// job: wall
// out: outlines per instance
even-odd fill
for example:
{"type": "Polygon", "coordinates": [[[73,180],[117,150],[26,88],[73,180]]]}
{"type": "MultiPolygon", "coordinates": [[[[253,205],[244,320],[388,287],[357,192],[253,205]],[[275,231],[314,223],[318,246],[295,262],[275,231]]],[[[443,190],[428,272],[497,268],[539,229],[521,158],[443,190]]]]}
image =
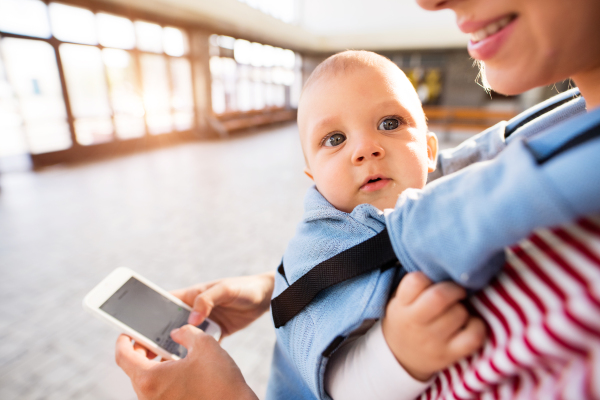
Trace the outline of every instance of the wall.
{"type": "MultiPolygon", "coordinates": [[[[483,88],[476,83],[476,78],[479,70],[473,66],[473,62],[465,48],[455,50],[431,50],[409,51],[379,52],[390,59],[405,71],[418,67],[425,69],[437,68],[441,70],[442,82],[442,90],[439,100],[431,103],[435,105],[458,107],[480,107],[489,105],[492,101],[483,88]]],[[[303,64],[304,79],[306,79],[318,64],[330,54],[322,54],[304,55],[303,64]]],[[[499,99],[500,95],[495,97],[499,99]]]]}
{"type": "MultiPolygon", "coordinates": [[[[109,3],[171,18],[184,22],[202,26],[217,33],[238,37],[299,51],[318,52],[338,51],[350,48],[387,49],[410,48],[447,48],[466,47],[467,37],[455,26],[453,13],[449,11],[427,12],[419,8],[414,0],[371,0],[367,2],[363,0],[298,0],[298,14],[296,23],[288,24],[236,0],[93,0],[102,3],[109,3]]],[[[85,2],[88,0],[67,0],[85,2]]]]}
{"type": "Polygon", "coordinates": [[[479,71],[477,67],[473,66],[473,60],[465,49],[446,52],[446,70],[441,105],[447,106],[482,107],[490,102],[490,97],[485,91],[476,81],[479,71]]]}
{"type": "Polygon", "coordinates": [[[341,50],[351,48],[380,49],[466,47],[467,37],[456,27],[454,13],[448,10],[429,12],[420,8],[414,0],[299,0],[301,4],[298,24],[305,30],[322,38],[322,48],[313,50],[341,50]]]}

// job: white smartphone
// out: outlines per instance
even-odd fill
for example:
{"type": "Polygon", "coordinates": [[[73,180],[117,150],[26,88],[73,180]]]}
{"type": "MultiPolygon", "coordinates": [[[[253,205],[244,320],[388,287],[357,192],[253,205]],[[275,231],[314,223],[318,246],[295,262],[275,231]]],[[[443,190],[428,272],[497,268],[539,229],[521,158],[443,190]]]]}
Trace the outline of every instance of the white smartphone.
{"type": "MultiPolygon", "coordinates": [[[[186,357],[187,349],[173,341],[169,335],[172,330],[187,324],[188,317],[192,309],[186,304],[174,296],[127,268],[117,268],[86,295],[83,301],[83,308],[97,317],[113,325],[156,354],[165,359],[175,360],[186,357]]],[[[206,318],[198,327],[218,340],[221,335],[221,330],[218,324],[206,318]]]]}

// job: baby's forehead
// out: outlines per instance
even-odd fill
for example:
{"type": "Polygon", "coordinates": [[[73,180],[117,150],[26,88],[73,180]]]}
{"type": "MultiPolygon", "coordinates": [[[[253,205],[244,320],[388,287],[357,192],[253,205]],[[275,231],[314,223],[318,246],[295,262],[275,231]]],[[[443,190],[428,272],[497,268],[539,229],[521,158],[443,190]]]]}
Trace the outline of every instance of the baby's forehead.
{"type": "Polygon", "coordinates": [[[351,80],[355,80],[357,75],[366,74],[382,78],[391,84],[405,86],[413,90],[412,85],[402,70],[390,61],[386,59],[375,62],[365,62],[363,61],[349,62],[342,64],[335,63],[331,65],[318,68],[308,80],[303,90],[303,93],[309,91],[314,87],[318,87],[336,81],[351,80]]]}
{"type": "MultiPolygon", "coordinates": [[[[418,97],[412,84],[401,69],[388,59],[379,55],[367,52],[368,57],[363,57],[361,51],[348,55],[343,53],[327,60],[320,64],[311,75],[304,86],[301,98],[309,97],[316,91],[321,96],[328,96],[327,90],[334,90],[338,87],[358,87],[362,83],[367,83],[371,86],[385,85],[389,92],[400,92],[407,101],[412,101],[414,97],[418,102],[418,97]]],[[[360,93],[353,93],[350,90],[349,94],[360,96],[360,93]]]]}
{"type": "Polygon", "coordinates": [[[399,103],[418,120],[423,118],[421,103],[415,89],[404,73],[394,64],[387,60],[391,65],[384,63],[369,64],[361,63],[347,65],[343,68],[328,68],[319,72],[317,77],[311,77],[304,88],[298,107],[298,121],[301,126],[304,119],[322,111],[319,107],[310,107],[316,102],[327,102],[333,97],[338,95],[338,91],[343,90],[345,98],[364,98],[365,90],[370,91],[377,88],[388,93],[390,97],[399,103]]]}

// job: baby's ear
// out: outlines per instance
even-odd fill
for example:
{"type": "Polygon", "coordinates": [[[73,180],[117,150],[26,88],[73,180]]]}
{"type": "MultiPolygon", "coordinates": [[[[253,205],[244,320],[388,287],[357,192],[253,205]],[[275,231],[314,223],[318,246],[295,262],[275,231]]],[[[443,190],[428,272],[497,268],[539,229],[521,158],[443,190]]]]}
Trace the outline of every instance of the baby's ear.
{"type": "Polygon", "coordinates": [[[427,141],[428,163],[428,172],[433,172],[436,168],[437,164],[438,146],[438,142],[436,134],[432,132],[428,131],[427,134],[427,141]]]}
{"type": "Polygon", "coordinates": [[[307,165],[304,169],[304,173],[312,180],[314,181],[313,175],[311,174],[310,169],[307,165]]]}

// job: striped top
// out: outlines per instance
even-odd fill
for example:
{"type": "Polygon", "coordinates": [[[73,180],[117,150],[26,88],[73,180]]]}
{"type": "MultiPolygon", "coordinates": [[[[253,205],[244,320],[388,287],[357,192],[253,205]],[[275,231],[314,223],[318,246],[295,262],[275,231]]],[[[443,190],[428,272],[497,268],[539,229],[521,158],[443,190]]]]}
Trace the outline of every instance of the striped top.
{"type": "Polygon", "coordinates": [[[486,288],[472,297],[469,303],[488,325],[488,338],[482,350],[473,356],[462,360],[438,374],[434,384],[421,396],[421,400],[454,399],[600,399],[600,215],[582,219],[573,224],[557,228],[539,230],[507,251],[507,260],[503,270],[486,288]]]}

